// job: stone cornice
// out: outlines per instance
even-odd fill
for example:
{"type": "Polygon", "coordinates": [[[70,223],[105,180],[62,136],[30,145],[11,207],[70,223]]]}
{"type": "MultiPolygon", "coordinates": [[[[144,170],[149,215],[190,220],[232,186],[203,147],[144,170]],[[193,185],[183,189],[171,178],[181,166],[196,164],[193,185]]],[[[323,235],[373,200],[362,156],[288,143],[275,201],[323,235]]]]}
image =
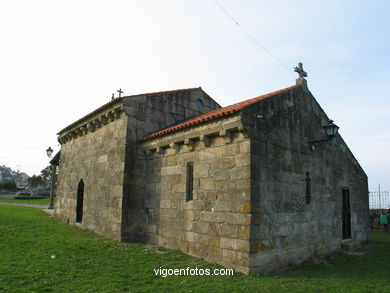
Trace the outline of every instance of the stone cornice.
{"type": "Polygon", "coordinates": [[[79,119],[66,127],[57,133],[59,135],[61,135],[66,131],[72,128],[74,128],[75,125],[79,124],[97,114],[105,110],[105,109],[110,108],[114,105],[116,105],[120,103],[125,97],[119,97],[121,98],[117,98],[105,104],[88,114],[79,119]]]}
{"type": "Polygon", "coordinates": [[[233,141],[233,132],[235,138],[246,139],[249,135],[243,125],[239,114],[225,118],[216,120],[211,122],[179,131],[177,131],[171,134],[141,142],[141,147],[147,154],[154,153],[162,155],[166,153],[178,153],[184,146],[187,151],[193,151],[195,147],[195,142],[201,142],[205,148],[210,146],[211,137],[222,137],[227,145],[233,141]]]}
{"type": "MultiPolygon", "coordinates": [[[[116,120],[120,118],[123,114],[123,103],[111,103],[103,108],[88,115],[82,119],[77,121],[66,128],[60,132],[59,131],[58,142],[62,144],[66,143],[76,138],[87,134],[93,132],[97,129],[103,127],[111,122],[116,120]]],[[[118,102],[118,100],[115,101],[118,102]]]]}

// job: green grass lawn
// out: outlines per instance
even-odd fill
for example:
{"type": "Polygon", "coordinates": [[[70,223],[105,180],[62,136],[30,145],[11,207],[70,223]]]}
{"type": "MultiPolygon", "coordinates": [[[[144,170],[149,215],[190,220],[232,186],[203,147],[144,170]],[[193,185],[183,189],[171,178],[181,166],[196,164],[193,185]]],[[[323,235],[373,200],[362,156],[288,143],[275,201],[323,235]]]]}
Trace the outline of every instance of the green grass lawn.
{"type": "Polygon", "coordinates": [[[267,276],[245,276],[237,273],[233,276],[169,276],[165,278],[155,275],[153,270],[160,268],[185,268],[189,266],[193,268],[220,268],[219,266],[209,264],[199,259],[191,257],[176,251],[162,250],[150,250],[143,246],[111,241],[89,232],[77,229],[68,225],[58,224],[45,213],[38,209],[24,207],[0,206],[0,292],[153,292],[304,292],[390,292],[390,234],[376,232],[372,234],[373,245],[363,256],[349,255],[338,253],[327,258],[327,264],[307,264],[292,267],[284,271],[267,276]]]}
{"type": "Polygon", "coordinates": [[[49,205],[50,199],[51,198],[44,198],[40,199],[0,199],[0,202],[16,203],[20,203],[37,204],[45,204],[49,205]]]}

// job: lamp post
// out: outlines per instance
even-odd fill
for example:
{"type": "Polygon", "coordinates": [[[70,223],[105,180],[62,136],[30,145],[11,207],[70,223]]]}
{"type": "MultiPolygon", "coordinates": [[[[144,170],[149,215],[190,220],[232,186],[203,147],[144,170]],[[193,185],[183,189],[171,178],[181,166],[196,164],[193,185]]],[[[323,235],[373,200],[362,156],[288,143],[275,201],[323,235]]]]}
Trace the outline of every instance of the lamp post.
{"type": "Polygon", "coordinates": [[[338,126],[333,123],[335,121],[331,120],[328,120],[327,124],[322,126],[328,138],[320,140],[314,141],[309,142],[309,145],[310,151],[314,151],[318,146],[328,141],[330,141],[337,135],[339,128],[338,126]]]}
{"type": "MultiPolygon", "coordinates": [[[[50,201],[48,209],[53,209],[54,189],[55,177],[56,165],[55,165],[51,163],[51,179],[50,196],[50,201]]],[[[51,156],[53,152],[53,151],[50,146],[46,151],[48,157],[51,158],[51,156]]]]}

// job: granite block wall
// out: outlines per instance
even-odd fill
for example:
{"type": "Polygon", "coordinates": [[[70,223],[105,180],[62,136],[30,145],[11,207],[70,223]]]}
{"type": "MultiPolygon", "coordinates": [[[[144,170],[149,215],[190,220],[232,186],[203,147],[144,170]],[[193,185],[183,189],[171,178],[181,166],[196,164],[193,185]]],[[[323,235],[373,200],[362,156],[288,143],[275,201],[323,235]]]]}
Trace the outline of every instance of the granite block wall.
{"type": "Polygon", "coordinates": [[[233,135],[232,143],[226,144],[224,139],[218,136],[210,138],[210,145],[206,148],[200,140],[195,143],[193,150],[188,151],[187,146],[182,145],[177,149],[167,148],[161,154],[157,153],[150,154],[146,161],[145,171],[146,177],[144,198],[145,202],[144,229],[145,240],[150,243],[169,248],[178,249],[195,256],[230,267],[248,274],[249,261],[250,213],[250,140],[241,138],[237,135],[233,135]],[[186,170],[187,162],[193,162],[193,200],[186,202],[186,170]]]}
{"type": "Polygon", "coordinates": [[[340,136],[319,146],[312,152],[309,148],[309,142],[326,138],[322,125],[329,119],[316,101],[305,88],[298,88],[293,91],[273,97],[249,107],[242,112],[242,118],[251,135],[251,173],[257,175],[252,177],[252,192],[251,202],[253,222],[250,229],[251,233],[250,272],[266,272],[291,263],[299,263],[309,258],[339,250],[344,243],[352,247],[356,247],[369,238],[368,211],[368,188],[366,175],[340,136]],[[342,200],[343,188],[350,192],[352,237],[346,240],[342,240],[342,200]],[[308,192],[307,177],[310,177],[310,195],[308,192]],[[306,202],[309,195],[310,201],[306,202]]]}
{"type": "Polygon", "coordinates": [[[94,129],[61,145],[61,160],[58,177],[57,198],[55,206],[55,216],[64,222],[84,228],[113,239],[121,240],[122,205],[126,134],[127,128],[127,117],[124,115],[102,127],[94,129]],[[76,223],[77,188],[81,178],[84,182],[83,218],[81,223],[76,223]]]}
{"type": "Polygon", "coordinates": [[[124,182],[124,194],[123,205],[126,209],[122,216],[122,241],[145,241],[143,236],[144,206],[144,186],[143,188],[144,177],[149,175],[144,172],[145,159],[139,144],[137,140],[147,134],[156,131],[194,116],[219,108],[221,107],[202,90],[199,88],[189,91],[184,91],[175,92],[159,95],[145,95],[129,98],[124,101],[124,111],[128,117],[126,145],[125,175],[124,182]],[[200,101],[202,106],[196,105],[200,101]]]}

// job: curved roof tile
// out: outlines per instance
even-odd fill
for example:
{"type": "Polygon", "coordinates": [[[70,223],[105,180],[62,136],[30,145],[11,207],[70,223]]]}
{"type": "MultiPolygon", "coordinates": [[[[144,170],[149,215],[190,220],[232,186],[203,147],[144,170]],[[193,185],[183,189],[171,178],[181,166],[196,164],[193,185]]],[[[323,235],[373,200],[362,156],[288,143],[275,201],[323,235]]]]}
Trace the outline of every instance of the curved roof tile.
{"type": "Polygon", "coordinates": [[[297,88],[301,86],[301,84],[291,86],[283,89],[250,99],[234,104],[202,114],[186,120],[165,128],[161,130],[151,133],[139,139],[139,141],[145,141],[149,139],[155,138],[184,128],[202,123],[211,120],[231,114],[237,112],[251,104],[271,97],[291,90],[297,88]]]}

